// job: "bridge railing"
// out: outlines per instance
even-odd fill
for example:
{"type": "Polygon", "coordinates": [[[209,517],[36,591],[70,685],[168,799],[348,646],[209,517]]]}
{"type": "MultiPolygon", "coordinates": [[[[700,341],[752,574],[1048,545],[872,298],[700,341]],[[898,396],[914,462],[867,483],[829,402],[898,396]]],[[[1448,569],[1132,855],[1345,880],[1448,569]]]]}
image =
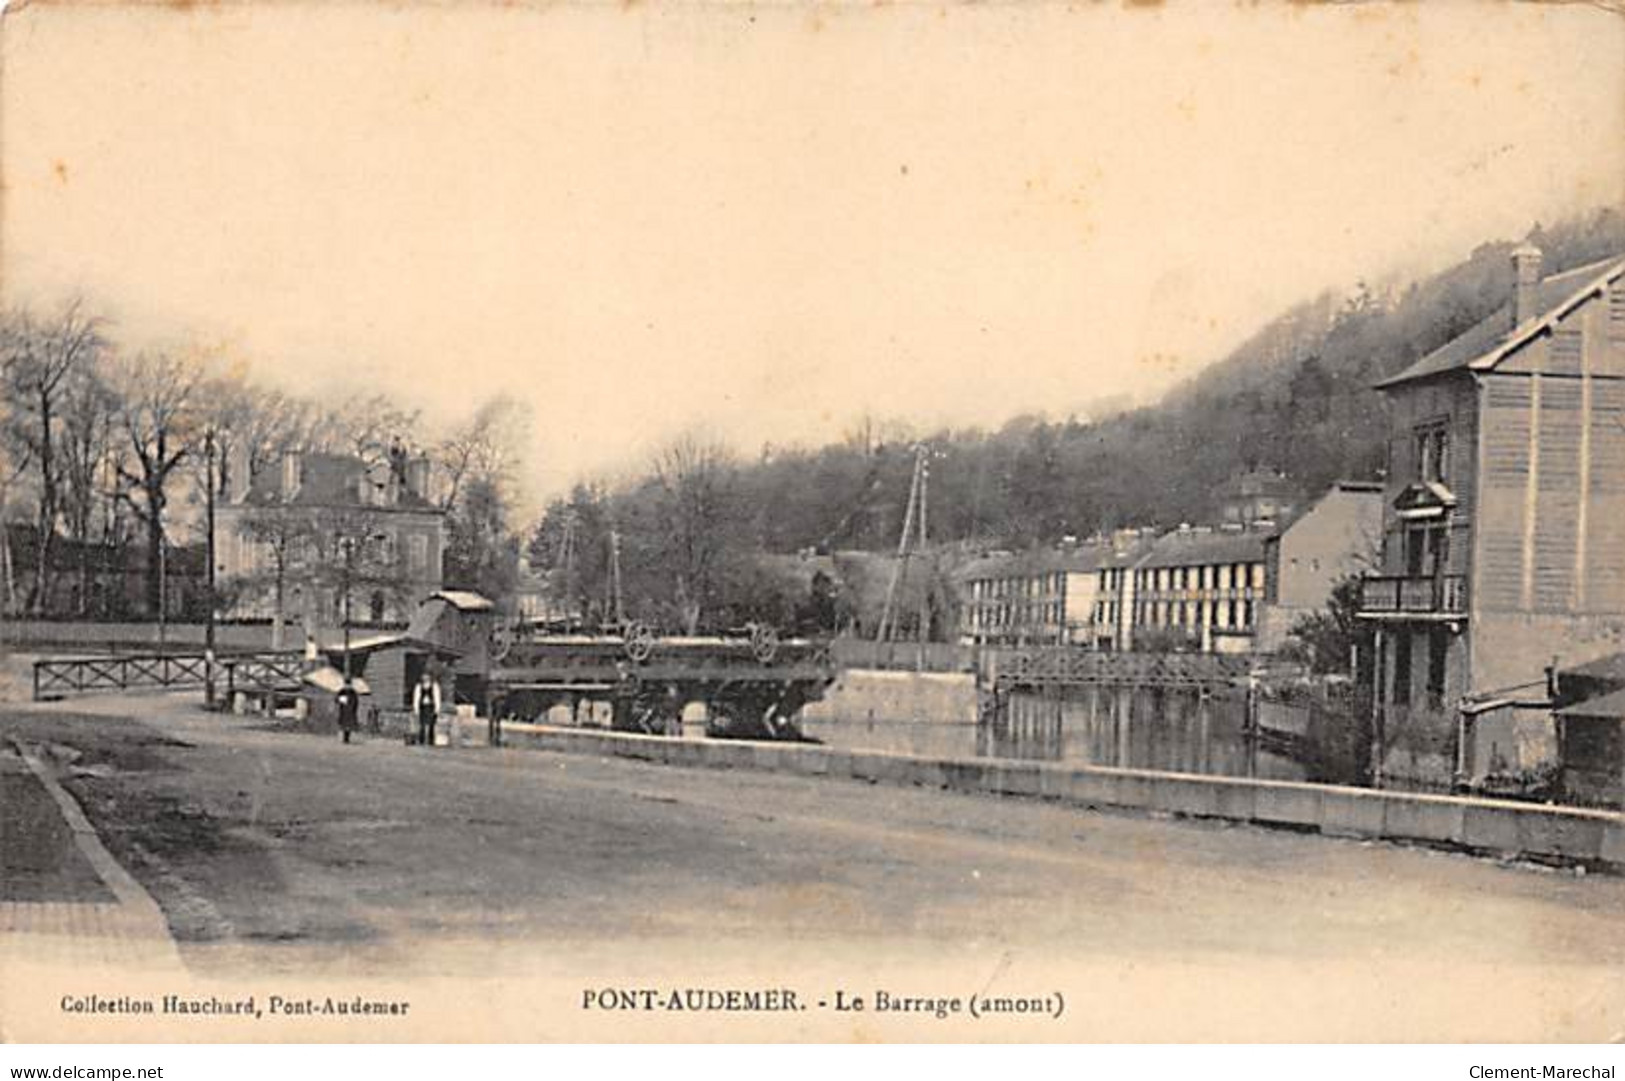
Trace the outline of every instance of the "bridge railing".
{"type": "Polygon", "coordinates": [[[1112,684],[1176,687],[1209,687],[1226,685],[1246,676],[1252,660],[1244,655],[1090,651],[1064,647],[1021,650],[1001,649],[987,651],[983,658],[983,678],[1003,685],[1033,687],[1067,685],[1112,684]]]}

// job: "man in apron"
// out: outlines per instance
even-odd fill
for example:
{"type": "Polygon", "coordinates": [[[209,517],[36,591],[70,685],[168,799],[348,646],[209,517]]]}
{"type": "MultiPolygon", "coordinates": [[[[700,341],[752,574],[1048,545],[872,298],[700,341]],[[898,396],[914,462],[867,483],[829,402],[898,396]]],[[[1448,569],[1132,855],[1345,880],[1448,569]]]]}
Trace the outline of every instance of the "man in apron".
{"type": "Polygon", "coordinates": [[[413,692],[413,711],[418,723],[418,745],[430,747],[435,746],[436,724],[441,705],[441,695],[439,686],[429,671],[425,668],[413,692]]]}

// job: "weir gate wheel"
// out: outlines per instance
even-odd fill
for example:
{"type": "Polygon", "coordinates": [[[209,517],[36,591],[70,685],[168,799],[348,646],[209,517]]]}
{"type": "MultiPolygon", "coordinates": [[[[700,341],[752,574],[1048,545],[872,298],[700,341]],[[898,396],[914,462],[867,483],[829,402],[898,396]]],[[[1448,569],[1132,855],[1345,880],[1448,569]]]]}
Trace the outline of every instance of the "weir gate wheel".
{"type": "Polygon", "coordinates": [[[518,635],[514,620],[506,619],[498,619],[492,625],[489,642],[489,653],[493,662],[500,662],[508,656],[518,635]]]}
{"type": "Polygon", "coordinates": [[[654,632],[648,625],[638,622],[628,624],[625,633],[624,649],[627,657],[635,663],[641,663],[647,660],[653,651],[655,643],[654,632]]]}
{"type": "Polygon", "coordinates": [[[779,643],[777,631],[771,626],[764,624],[752,624],[749,629],[751,651],[758,661],[764,664],[771,663],[777,654],[779,643]]]}

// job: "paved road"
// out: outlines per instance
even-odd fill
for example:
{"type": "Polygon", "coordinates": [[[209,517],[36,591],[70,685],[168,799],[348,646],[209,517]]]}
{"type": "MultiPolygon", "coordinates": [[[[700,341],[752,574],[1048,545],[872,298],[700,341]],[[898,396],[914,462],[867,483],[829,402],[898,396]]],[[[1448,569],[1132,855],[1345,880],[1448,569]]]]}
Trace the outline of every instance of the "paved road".
{"type": "Polygon", "coordinates": [[[783,966],[840,973],[1024,972],[1037,987],[1062,979],[1114,1037],[1433,1038],[1446,1030],[1479,1038],[1610,1037],[1625,1029],[1625,881],[1498,865],[1459,856],[1236,827],[1079,812],[1031,802],[774,775],[693,770],[528,751],[410,749],[381,739],[353,745],[180,711],[144,707],[146,722],[37,713],[6,716],[0,732],[69,745],[82,753],[70,784],[108,844],[162,904],[194,972],[478,976],[531,975],[544,954],[551,974],[617,978],[706,964],[734,974],[783,966]]]}

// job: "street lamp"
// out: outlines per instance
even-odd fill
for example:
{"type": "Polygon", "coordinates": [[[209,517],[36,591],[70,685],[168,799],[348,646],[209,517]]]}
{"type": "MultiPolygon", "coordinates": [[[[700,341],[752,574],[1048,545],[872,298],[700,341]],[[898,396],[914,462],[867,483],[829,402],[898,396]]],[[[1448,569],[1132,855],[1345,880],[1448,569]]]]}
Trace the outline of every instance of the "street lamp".
{"type": "Polygon", "coordinates": [[[387,535],[382,533],[371,533],[365,536],[347,535],[339,537],[339,546],[343,555],[342,601],[343,611],[342,619],[343,643],[343,674],[347,685],[352,678],[351,635],[352,596],[355,573],[356,550],[359,543],[387,540],[387,535]]]}

